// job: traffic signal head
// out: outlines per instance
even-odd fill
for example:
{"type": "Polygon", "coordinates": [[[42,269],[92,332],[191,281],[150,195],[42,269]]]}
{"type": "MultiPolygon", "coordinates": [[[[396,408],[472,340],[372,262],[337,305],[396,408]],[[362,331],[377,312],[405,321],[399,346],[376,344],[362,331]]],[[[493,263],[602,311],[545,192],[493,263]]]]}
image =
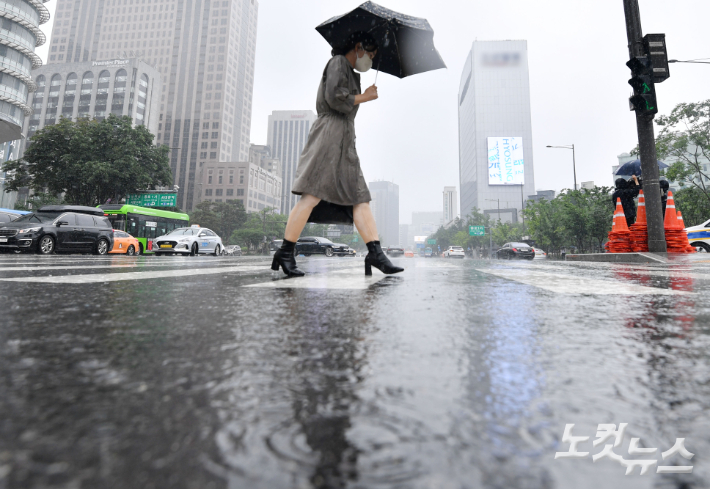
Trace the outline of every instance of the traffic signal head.
{"type": "Polygon", "coordinates": [[[647,56],[633,57],[626,65],[632,70],[632,78],[627,82],[634,88],[634,94],[630,99],[631,108],[639,114],[652,115],[658,112],[656,100],[655,86],[653,80],[653,68],[651,60],[647,56]]]}

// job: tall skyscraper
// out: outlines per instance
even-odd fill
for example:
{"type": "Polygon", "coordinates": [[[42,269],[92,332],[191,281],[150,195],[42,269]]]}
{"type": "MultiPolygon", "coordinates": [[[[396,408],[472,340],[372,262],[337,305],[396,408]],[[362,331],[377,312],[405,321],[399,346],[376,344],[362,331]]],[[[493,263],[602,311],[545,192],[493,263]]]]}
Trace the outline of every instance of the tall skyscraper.
{"type": "MultiPolygon", "coordinates": [[[[44,5],[48,0],[15,0],[0,2],[0,15],[2,21],[0,25],[0,90],[2,94],[0,98],[0,144],[21,139],[25,117],[32,113],[32,109],[28,102],[29,93],[37,89],[30,70],[42,66],[42,61],[35,52],[35,48],[42,45],[47,41],[39,26],[48,22],[50,18],[49,12],[44,5]]],[[[0,171],[0,201],[9,206],[13,204],[17,196],[16,191],[6,196],[4,189],[6,174],[0,171]]],[[[7,161],[11,154],[16,158],[19,142],[6,145],[1,161],[7,161]]]]}
{"type": "Polygon", "coordinates": [[[310,129],[317,117],[310,109],[303,111],[273,111],[268,119],[267,144],[271,149],[271,156],[280,160],[282,169],[282,180],[283,184],[281,200],[282,204],[281,210],[282,214],[289,214],[297,200],[297,196],[291,193],[294,178],[302,150],[306,143],[310,129]]]}
{"type": "Polygon", "coordinates": [[[474,207],[480,209],[496,218],[499,200],[501,210],[515,217],[523,206],[523,195],[535,194],[527,47],[527,41],[475,41],[467,57],[461,78],[458,96],[459,106],[459,132],[461,215],[468,215],[474,207]]]}
{"type": "Polygon", "coordinates": [[[394,246],[399,244],[399,186],[391,182],[383,181],[370,182],[368,186],[372,197],[371,207],[382,242],[382,246],[394,246]]]}
{"type": "Polygon", "coordinates": [[[51,39],[49,64],[110,60],[122,58],[139,58],[158,69],[162,76],[162,91],[157,142],[171,146],[170,163],[178,187],[178,206],[191,211],[199,196],[199,171],[207,162],[248,161],[258,4],[256,0],[58,0],[56,18],[51,39]]]}
{"type": "Polygon", "coordinates": [[[447,224],[452,221],[458,217],[458,198],[455,186],[448,186],[444,187],[443,196],[443,212],[444,224],[447,224]]]}

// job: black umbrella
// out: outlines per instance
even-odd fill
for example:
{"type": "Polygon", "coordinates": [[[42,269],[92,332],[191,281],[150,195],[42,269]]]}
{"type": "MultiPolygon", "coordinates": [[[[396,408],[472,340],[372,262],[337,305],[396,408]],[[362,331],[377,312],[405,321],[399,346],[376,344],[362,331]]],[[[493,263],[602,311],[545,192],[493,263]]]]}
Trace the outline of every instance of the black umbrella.
{"type": "Polygon", "coordinates": [[[351,12],[332,18],[315,28],[325,38],[332,47],[342,47],[352,34],[360,31],[369,33],[380,45],[372,65],[379,70],[400,78],[446,67],[433,42],[434,32],[427,20],[398,13],[369,1],[364,3],[351,12]]]}
{"type": "MultiPolygon", "coordinates": [[[[633,176],[631,175],[641,176],[641,161],[638,159],[623,164],[616,172],[616,176],[633,176]]],[[[657,162],[659,169],[663,169],[668,168],[668,165],[658,160],[657,162]]]]}

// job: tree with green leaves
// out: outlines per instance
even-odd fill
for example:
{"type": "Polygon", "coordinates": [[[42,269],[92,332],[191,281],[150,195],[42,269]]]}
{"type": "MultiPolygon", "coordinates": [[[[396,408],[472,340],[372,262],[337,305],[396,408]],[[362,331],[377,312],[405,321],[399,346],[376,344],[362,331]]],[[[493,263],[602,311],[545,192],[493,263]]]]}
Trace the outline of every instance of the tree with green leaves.
{"type": "Polygon", "coordinates": [[[675,160],[665,172],[667,178],[678,183],[682,187],[696,188],[710,204],[710,193],[708,164],[710,164],[710,100],[697,103],[682,103],[678,105],[666,116],[661,116],[656,119],[656,124],[662,128],[656,139],[656,146],[659,159],[675,160]]]}
{"type": "Polygon", "coordinates": [[[234,231],[244,225],[247,221],[247,213],[241,201],[237,200],[229,200],[225,202],[217,202],[203,201],[196,205],[195,209],[190,215],[190,222],[211,229],[224,239],[225,241],[229,239],[234,231]]]}
{"type": "Polygon", "coordinates": [[[154,135],[144,126],[133,126],[130,118],[112,115],[101,121],[83,118],[74,122],[63,117],[58,124],[47,126],[34,135],[22,159],[6,162],[1,169],[8,174],[5,192],[16,191],[26,186],[35,192],[53,195],[63,195],[66,203],[71,204],[95,206],[106,202],[109,198],[116,202],[139,190],[149,190],[172,185],[172,175],[169,165],[168,146],[153,146],[154,135]]]}
{"type": "Polygon", "coordinates": [[[710,217],[710,204],[707,199],[705,194],[699,189],[693,186],[686,186],[677,191],[674,195],[674,199],[677,210],[681,212],[683,217],[684,222],[687,227],[699,225],[705,223],[710,217]]]}

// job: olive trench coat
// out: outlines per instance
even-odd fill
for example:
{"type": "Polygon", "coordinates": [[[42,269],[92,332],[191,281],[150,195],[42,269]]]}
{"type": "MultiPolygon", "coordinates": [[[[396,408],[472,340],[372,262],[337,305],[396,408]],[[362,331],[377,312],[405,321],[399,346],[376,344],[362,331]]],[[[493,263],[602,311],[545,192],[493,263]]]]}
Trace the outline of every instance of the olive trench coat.
{"type": "Polygon", "coordinates": [[[356,149],[354,120],[359,107],[354,104],[356,95],[361,93],[360,78],[343,55],[333,56],[326,66],[319,86],[316,104],[318,116],[310,131],[307,143],[303,150],[295,176],[292,192],[297,195],[310,194],[327,202],[343,206],[350,206],[371,201],[371,196],[363,175],[356,149]]]}

